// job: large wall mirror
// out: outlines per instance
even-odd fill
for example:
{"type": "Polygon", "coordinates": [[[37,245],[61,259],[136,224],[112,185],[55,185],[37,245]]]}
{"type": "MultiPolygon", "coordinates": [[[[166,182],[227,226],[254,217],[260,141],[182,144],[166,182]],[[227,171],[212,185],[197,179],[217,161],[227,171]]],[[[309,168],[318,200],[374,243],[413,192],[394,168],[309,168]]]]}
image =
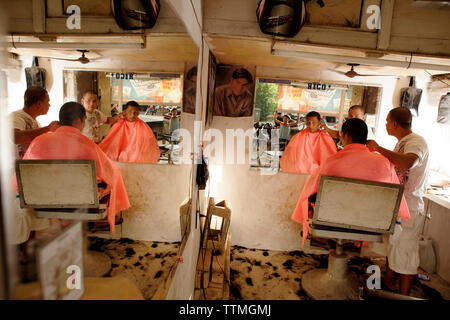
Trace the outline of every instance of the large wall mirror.
{"type": "MultiPolygon", "coordinates": [[[[156,139],[160,157],[144,159],[136,162],[167,164],[180,164],[180,147],[181,149],[179,130],[182,116],[184,75],[180,73],[154,72],[140,73],[64,70],[63,74],[64,82],[64,101],[79,101],[86,105],[88,100],[96,99],[97,110],[107,117],[119,117],[118,121],[112,124],[101,124],[100,129],[100,136],[95,142],[102,146],[106,138],[113,139],[110,135],[118,135],[125,131],[111,130],[115,126],[120,126],[124,123],[130,123],[136,121],[143,121],[150,129],[156,139]],[[130,102],[134,102],[139,106],[135,108],[135,116],[127,116],[127,109],[130,102]]],[[[134,162],[132,159],[113,158],[113,160],[124,162],[134,162]]],[[[195,106],[195,91],[193,91],[194,97],[189,96],[188,101],[195,106]]],[[[143,135],[144,139],[150,140],[153,136],[143,135]]],[[[140,144],[134,150],[139,153],[140,144]]],[[[191,94],[192,88],[184,94],[191,94]]],[[[108,148],[114,148],[109,143],[108,148]]],[[[127,134],[132,134],[128,130],[127,134]]]]}
{"type": "MultiPolygon", "coordinates": [[[[251,168],[266,168],[273,167],[274,158],[282,156],[285,145],[280,144],[278,150],[272,150],[272,134],[280,134],[279,129],[284,116],[288,116],[288,123],[298,123],[290,128],[286,143],[296,134],[305,129],[306,125],[305,115],[312,110],[320,113],[322,124],[333,130],[339,130],[346,119],[350,107],[356,105],[361,106],[368,128],[374,134],[377,126],[379,105],[380,105],[382,88],[374,86],[321,82],[323,83],[293,80],[258,78],[256,82],[255,95],[254,124],[254,134],[252,146],[251,168]]],[[[336,144],[340,142],[335,139],[336,144]]]]}

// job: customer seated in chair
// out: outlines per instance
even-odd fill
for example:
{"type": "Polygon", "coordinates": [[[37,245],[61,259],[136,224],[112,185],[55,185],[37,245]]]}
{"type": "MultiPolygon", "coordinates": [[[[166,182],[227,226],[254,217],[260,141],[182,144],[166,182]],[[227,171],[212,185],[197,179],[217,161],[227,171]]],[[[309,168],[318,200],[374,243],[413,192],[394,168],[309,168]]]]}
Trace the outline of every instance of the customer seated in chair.
{"type": "MultiPolygon", "coordinates": [[[[347,120],[343,125],[340,134],[344,147],[344,149],[329,157],[316,172],[311,175],[306,182],[301,193],[296,207],[292,217],[293,220],[303,225],[303,245],[308,235],[308,218],[312,218],[313,208],[308,211],[308,198],[313,199],[312,195],[317,194],[320,176],[325,175],[381,182],[387,183],[400,184],[394,167],[387,158],[378,153],[371,152],[366,146],[368,128],[364,121],[360,119],[355,118],[347,120]]],[[[404,196],[402,199],[398,214],[399,220],[406,220],[410,217],[407,205],[404,196]]]]}
{"type": "Polygon", "coordinates": [[[325,132],[319,129],[320,123],[320,113],[313,111],[306,114],[306,128],[293,136],[289,142],[280,160],[280,165],[281,171],[286,172],[310,174],[315,170],[329,157],[337,152],[337,148],[332,138],[325,132]]]}
{"type": "Polygon", "coordinates": [[[99,190],[99,197],[108,197],[108,222],[112,233],[114,233],[115,218],[121,211],[130,207],[130,205],[120,170],[105,154],[95,143],[81,133],[85,124],[86,116],[86,112],[84,108],[81,104],[74,102],[67,102],[61,108],[59,114],[60,127],[53,133],[47,133],[35,138],[29,147],[23,159],[38,160],[95,160],[96,168],[97,180],[104,183],[99,190]]]}
{"type": "Polygon", "coordinates": [[[99,146],[109,158],[115,161],[124,162],[157,163],[160,156],[160,152],[157,141],[151,128],[143,121],[138,118],[139,114],[139,104],[134,101],[130,101],[125,105],[125,109],[123,112],[124,118],[120,120],[112,127],[107,136],[99,145],[99,146]]]}

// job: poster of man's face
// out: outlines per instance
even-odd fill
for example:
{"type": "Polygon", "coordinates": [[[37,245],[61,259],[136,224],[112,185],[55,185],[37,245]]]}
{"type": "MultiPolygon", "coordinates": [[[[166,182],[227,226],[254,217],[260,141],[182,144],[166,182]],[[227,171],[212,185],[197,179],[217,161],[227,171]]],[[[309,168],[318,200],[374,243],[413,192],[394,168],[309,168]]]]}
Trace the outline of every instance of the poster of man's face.
{"type": "Polygon", "coordinates": [[[254,99],[253,97],[255,85],[255,66],[244,66],[222,65],[218,65],[216,73],[215,93],[214,102],[214,108],[213,112],[214,116],[243,117],[252,116],[253,111],[254,99]]]}
{"type": "Polygon", "coordinates": [[[183,95],[183,112],[195,114],[196,95],[197,73],[197,66],[192,63],[185,64],[186,70],[184,78],[183,95]]]}

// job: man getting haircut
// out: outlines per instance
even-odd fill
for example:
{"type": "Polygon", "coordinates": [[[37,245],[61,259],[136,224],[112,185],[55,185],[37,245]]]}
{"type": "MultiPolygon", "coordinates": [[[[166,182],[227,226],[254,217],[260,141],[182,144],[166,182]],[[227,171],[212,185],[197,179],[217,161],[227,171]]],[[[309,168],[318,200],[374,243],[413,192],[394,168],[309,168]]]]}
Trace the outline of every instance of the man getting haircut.
{"type": "MultiPolygon", "coordinates": [[[[330,156],[307,180],[300,195],[297,205],[292,216],[293,220],[303,225],[303,246],[308,235],[308,219],[312,218],[312,212],[308,212],[308,199],[318,191],[319,180],[321,175],[325,175],[348,178],[398,184],[400,183],[393,165],[383,156],[377,153],[371,152],[365,145],[367,138],[367,126],[363,120],[355,118],[347,121],[342,125],[341,135],[344,149],[335,154],[330,156]]],[[[399,216],[401,220],[406,220],[410,218],[408,207],[403,196],[399,210],[399,216]]]]}
{"type": "Polygon", "coordinates": [[[83,135],[81,132],[85,125],[86,115],[84,107],[80,104],[76,102],[67,102],[60,109],[59,115],[61,126],[54,133],[46,133],[34,139],[30,145],[23,159],[38,160],[95,160],[97,179],[104,182],[110,190],[108,208],[108,221],[111,230],[114,234],[115,217],[119,212],[130,207],[128,198],[120,170],[104,153],[95,143],[83,135]]]}
{"type": "Polygon", "coordinates": [[[138,103],[134,101],[128,101],[123,112],[124,117],[113,125],[107,136],[98,146],[107,154],[109,158],[115,161],[124,162],[157,163],[160,156],[159,146],[151,128],[144,122],[138,118],[140,108],[138,103]]]}
{"type": "Polygon", "coordinates": [[[326,133],[320,129],[320,113],[313,111],[306,114],[306,128],[293,136],[286,148],[280,160],[280,167],[281,171],[285,172],[309,174],[313,173],[327,158],[337,152],[336,146],[332,138],[326,133]]]}

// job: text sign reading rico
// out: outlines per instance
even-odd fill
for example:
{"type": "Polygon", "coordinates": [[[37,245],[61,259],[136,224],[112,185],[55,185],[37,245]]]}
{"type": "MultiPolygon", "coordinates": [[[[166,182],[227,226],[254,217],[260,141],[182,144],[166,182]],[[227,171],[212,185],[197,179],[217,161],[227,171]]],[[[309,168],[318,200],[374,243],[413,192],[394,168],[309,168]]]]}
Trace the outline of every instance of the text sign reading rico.
{"type": "Polygon", "coordinates": [[[308,83],[308,89],[319,90],[327,90],[331,88],[331,85],[329,84],[313,83],[308,83]]]}
{"type": "Polygon", "coordinates": [[[133,80],[133,73],[110,73],[110,76],[117,79],[126,79],[133,80]]]}

